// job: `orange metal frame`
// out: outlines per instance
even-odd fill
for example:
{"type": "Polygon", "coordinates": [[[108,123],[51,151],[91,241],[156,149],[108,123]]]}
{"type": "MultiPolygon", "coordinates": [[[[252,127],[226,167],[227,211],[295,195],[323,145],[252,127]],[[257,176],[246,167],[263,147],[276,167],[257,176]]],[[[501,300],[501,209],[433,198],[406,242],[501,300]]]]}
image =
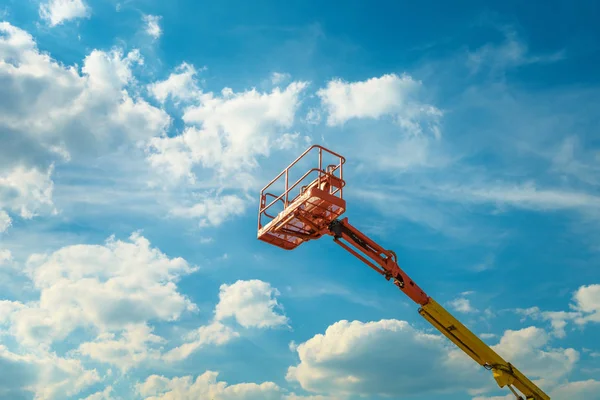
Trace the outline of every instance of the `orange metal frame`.
{"type": "Polygon", "coordinates": [[[313,145],[295,160],[275,178],[261,190],[258,217],[258,239],[288,250],[295,248],[306,241],[320,237],[327,232],[328,225],[345,211],[346,204],[343,198],[343,188],[345,184],[343,177],[343,165],[345,161],[344,157],[319,145],[313,145]],[[305,159],[314,155],[317,166],[309,170],[296,181],[291,184],[289,180],[290,173],[301,160],[305,159]],[[270,192],[274,185],[284,179],[284,189],[282,193],[277,195],[270,192]],[[324,156],[329,156],[337,160],[335,164],[324,165],[324,156]],[[272,211],[278,206],[283,208],[275,216],[272,211]]]}
{"type": "Polygon", "coordinates": [[[398,265],[395,253],[384,249],[357,229],[348,223],[348,219],[337,220],[345,212],[346,206],[343,196],[343,171],[344,157],[318,145],[313,145],[302,154],[261,190],[258,223],[258,239],[287,250],[293,249],[305,242],[326,235],[332,235],[338,244],[389,280],[393,278],[395,284],[414,301],[421,305],[427,304],[429,298],[398,265]],[[289,180],[290,170],[304,158],[318,152],[318,167],[311,169],[290,186],[289,180]],[[277,196],[267,191],[281,178],[285,179],[284,192],[277,196]],[[338,164],[323,166],[323,153],[336,157],[338,164]],[[267,212],[279,202],[283,203],[283,209],[275,217],[267,212]],[[310,182],[298,190],[298,194],[292,191],[303,182],[310,182]],[[308,178],[314,173],[318,174],[313,180],[308,178]],[[263,225],[263,218],[268,219],[267,223],[263,225]],[[267,198],[274,198],[268,203],[267,198]]]}

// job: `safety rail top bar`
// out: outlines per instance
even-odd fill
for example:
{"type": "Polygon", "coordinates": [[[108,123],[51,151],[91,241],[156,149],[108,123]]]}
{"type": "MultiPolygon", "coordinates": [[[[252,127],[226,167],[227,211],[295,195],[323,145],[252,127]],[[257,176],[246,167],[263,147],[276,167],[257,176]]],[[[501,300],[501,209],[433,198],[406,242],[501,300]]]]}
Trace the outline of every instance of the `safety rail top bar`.
{"type": "MultiPolygon", "coordinates": [[[[346,161],[344,157],[322,146],[318,145],[313,145],[298,157],[286,168],[276,177],[265,186],[261,191],[262,196],[263,192],[280,178],[292,167],[301,159],[312,150],[315,148],[319,148],[320,152],[324,151],[333,155],[339,158],[342,165],[346,161]]],[[[322,169],[322,165],[319,165],[319,169],[322,169]]],[[[321,164],[321,156],[319,160],[321,164]]]]}
{"type": "Polygon", "coordinates": [[[317,181],[319,181],[324,177],[329,177],[339,179],[342,186],[336,189],[334,194],[339,192],[339,196],[342,197],[343,179],[342,167],[346,160],[343,156],[319,145],[312,145],[299,156],[286,168],[260,191],[260,203],[258,217],[258,226],[259,230],[263,228],[262,219],[262,215],[273,220],[273,216],[267,214],[267,210],[272,206],[279,201],[283,201],[285,210],[289,203],[288,195],[294,189],[309,175],[314,172],[318,173],[317,181]],[[288,179],[290,170],[303,158],[314,149],[318,149],[318,168],[313,168],[308,171],[290,187],[288,179]],[[269,193],[264,193],[267,189],[285,175],[285,191],[279,196],[269,193]],[[338,159],[338,164],[331,170],[325,171],[323,168],[323,153],[325,152],[338,159]],[[266,204],[266,196],[270,196],[274,198],[269,204],[266,204]],[[339,178],[334,175],[339,169],[339,178]]]}
{"type": "MultiPolygon", "coordinates": [[[[261,195],[264,199],[267,196],[271,196],[275,198],[271,203],[260,208],[260,213],[264,213],[264,212],[278,201],[282,200],[287,207],[287,203],[284,199],[288,193],[294,189],[308,176],[314,172],[319,172],[319,177],[324,176],[334,177],[332,173],[324,172],[323,170],[316,168],[312,168],[307,172],[300,178],[290,187],[285,190],[281,195],[277,196],[271,193],[261,193],[261,195]]],[[[342,190],[343,184],[342,187],[337,188],[332,194],[336,194],[338,192],[342,190]]],[[[331,172],[335,172],[341,165],[337,165],[331,172]]]]}
{"type": "MultiPolygon", "coordinates": [[[[293,190],[297,185],[313,172],[320,172],[320,176],[330,177],[337,178],[332,174],[336,171],[341,167],[338,165],[330,171],[324,172],[316,168],[311,169],[295,182],[288,190],[289,191],[293,190]]],[[[283,197],[285,196],[285,192],[278,196],[270,192],[266,192],[261,195],[266,199],[267,196],[270,196],[274,198],[272,202],[262,208],[261,207],[261,211],[265,210],[274,204],[278,201],[284,201],[283,197]]],[[[339,192],[345,184],[342,180],[342,185],[335,190],[335,191],[331,193],[333,195],[339,192]]],[[[318,178],[314,180],[315,182],[318,178]]]]}

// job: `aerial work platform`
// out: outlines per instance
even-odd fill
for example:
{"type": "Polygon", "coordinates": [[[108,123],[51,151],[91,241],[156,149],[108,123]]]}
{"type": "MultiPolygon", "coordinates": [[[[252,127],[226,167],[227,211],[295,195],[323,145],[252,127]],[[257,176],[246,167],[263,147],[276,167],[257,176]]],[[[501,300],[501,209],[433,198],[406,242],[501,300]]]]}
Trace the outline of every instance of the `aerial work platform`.
{"type": "Polygon", "coordinates": [[[318,145],[313,145],[284,170],[261,191],[258,224],[258,239],[286,250],[292,250],[304,242],[328,235],[339,245],[395,285],[419,306],[419,314],[479,365],[492,372],[493,377],[500,388],[508,388],[518,400],[550,400],[549,396],[514,366],[503,358],[419,287],[400,267],[394,251],[385,249],[358,229],[349,223],[348,218],[339,218],[346,210],[346,203],[343,197],[344,180],[343,171],[344,157],[318,145]],[[309,171],[294,180],[303,171],[309,171]]]}
{"type": "Polygon", "coordinates": [[[343,198],[343,188],[345,184],[343,177],[343,166],[345,158],[319,145],[313,145],[295,160],[263,189],[260,194],[260,203],[258,227],[258,239],[287,250],[293,249],[306,241],[318,238],[329,232],[328,227],[332,222],[345,212],[346,204],[343,198]],[[305,161],[311,162],[314,167],[310,169],[294,182],[290,182],[290,177],[294,175],[305,161]],[[271,192],[278,187],[284,186],[277,193],[271,192]],[[333,163],[325,165],[325,160],[332,160],[333,163]]]}

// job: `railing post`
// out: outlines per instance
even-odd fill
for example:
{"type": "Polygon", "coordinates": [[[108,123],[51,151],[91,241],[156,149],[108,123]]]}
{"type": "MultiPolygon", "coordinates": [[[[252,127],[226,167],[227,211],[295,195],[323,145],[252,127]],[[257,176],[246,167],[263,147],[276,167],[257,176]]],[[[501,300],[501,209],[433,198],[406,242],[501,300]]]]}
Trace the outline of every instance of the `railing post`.
{"type": "Polygon", "coordinates": [[[319,170],[323,169],[322,168],[322,150],[319,146],[319,170]]]}
{"type": "Polygon", "coordinates": [[[262,213],[262,209],[264,206],[264,191],[265,190],[261,191],[260,196],[258,218],[258,230],[260,230],[262,226],[261,221],[262,213]]]}
{"type": "MultiPolygon", "coordinates": [[[[340,168],[340,179],[343,183],[343,164],[341,157],[339,158],[340,168]]],[[[342,184],[340,188],[340,198],[343,198],[343,184],[342,184]]]]}
{"type": "Polygon", "coordinates": [[[317,187],[319,187],[319,189],[321,185],[322,169],[322,149],[323,148],[319,147],[319,163],[318,167],[319,171],[318,172],[318,180],[317,187]]]}
{"type": "Polygon", "coordinates": [[[288,176],[289,168],[286,168],[285,175],[285,196],[284,207],[287,208],[288,204],[288,187],[289,183],[288,180],[288,176]]]}

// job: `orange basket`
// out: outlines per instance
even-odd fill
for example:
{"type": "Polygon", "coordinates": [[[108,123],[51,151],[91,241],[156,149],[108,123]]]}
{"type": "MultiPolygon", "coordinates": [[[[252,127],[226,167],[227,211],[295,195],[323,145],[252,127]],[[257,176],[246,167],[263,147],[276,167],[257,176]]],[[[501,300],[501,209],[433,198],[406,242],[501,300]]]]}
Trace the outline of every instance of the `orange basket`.
{"type": "Polygon", "coordinates": [[[343,165],[345,161],[344,157],[318,145],[314,145],[309,148],[267,185],[263,188],[260,194],[260,203],[258,219],[258,239],[287,250],[292,250],[304,242],[318,238],[327,233],[329,224],[345,212],[346,204],[343,198],[343,188],[345,184],[343,177],[343,165]],[[290,177],[302,161],[306,161],[314,156],[316,167],[310,169],[295,182],[290,185],[290,177]],[[283,180],[284,189],[279,195],[268,192],[274,189],[283,180]],[[325,159],[333,159],[333,163],[324,166],[325,159]]]}

